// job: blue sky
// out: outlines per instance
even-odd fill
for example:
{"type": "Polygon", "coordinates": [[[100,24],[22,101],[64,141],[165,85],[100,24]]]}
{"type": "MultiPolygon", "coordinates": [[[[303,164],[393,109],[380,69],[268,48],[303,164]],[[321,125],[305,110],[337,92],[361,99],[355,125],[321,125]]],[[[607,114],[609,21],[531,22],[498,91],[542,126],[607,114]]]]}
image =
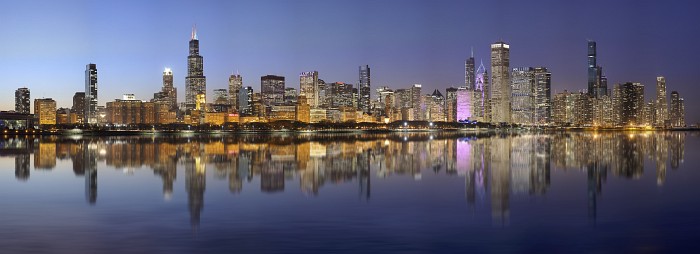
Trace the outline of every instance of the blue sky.
{"type": "MultiPolygon", "coordinates": [[[[677,90],[686,100],[688,122],[700,121],[700,113],[689,110],[700,106],[692,97],[699,92],[696,85],[700,77],[695,61],[700,54],[700,18],[694,12],[700,5],[692,1],[394,1],[181,1],[7,1],[0,4],[0,86],[8,91],[25,86],[31,88],[32,98],[51,97],[57,100],[59,106],[70,107],[73,93],[84,90],[84,71],[86,63],[97,63],[99,75],[99,105],[119,97],[125,93],[135,93],[138,99],[148,100],[162,87],[161,76],[164,67],[172,67],[180,99],[184,99],[184,83],[190,33],[193,24],[197,25],[209,94],[214,89],[227,87],[228,75],[236,71],[243,75],[244,84],[258,90],[260,76],[268,74],[284,75],[287,79],[287,86],[299,88],[298,73],[317,69],[325,81],[357,82],[359,65],[369,64],[372,69],[372,87],[385,85],[395,88],[407,87],[414,83],[421,83],[426,91],[460,85],[464,82],[463,63],[473,46],[476,59],[489,66],[489,44],[501,39],[511,45],[511,67],[528,66],[546,66],[553,72],[553,91],[586,89],[586,39],[598,41],[598,60],[611,84],[628,81],[642,82],[646,87],[647,101],[654,96],[655,76],[666,76],[668,91],[677,90]]],[[[13,110],[13,91],[0,98],[0,110],[13,110]]]]}

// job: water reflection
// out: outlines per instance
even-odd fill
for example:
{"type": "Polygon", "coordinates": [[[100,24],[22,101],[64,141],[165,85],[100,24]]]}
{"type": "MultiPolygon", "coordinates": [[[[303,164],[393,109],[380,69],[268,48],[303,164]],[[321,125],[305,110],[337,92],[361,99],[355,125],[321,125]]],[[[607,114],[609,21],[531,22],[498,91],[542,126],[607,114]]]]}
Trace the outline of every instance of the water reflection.
{"type": "Polygon", "coordinates": [[[153,137],[97,137],[91,138],[69,137],[4,138],[0,140],[0,156],[15,158],[15,176],[18,181],[30,181],[30,161],[35,170],[54,170],[58,160],[71,160],[74,174],[85,178],[85,195],[87,203],[95,205],[98,200],[98,170],[118,169],[129,175],[141,167],[150,168],[162,182],[162,193],[165,199],[172,198],[179,168],[184,168],[187,199],[192,229],[198,229],[203,212],[208,170],[213,170],[213,181],[227,181],[229,191],[234,194],[241,193],[246,185],[253,185],[258,179],[260,192],[269,194],[290,191],[290,181],[297,181],[301,192],[311,196],[317,195],[326,184],[356,181],[359,199],[369,200],[371,196],[371,183],[395,176],[409,176],[419,182],[425,174],[443,174],[464,178],[465,191],[464,196],[469,206],[490,206],[493,224],[506,225],[510,222],[510,195],[523,194],[537,196],[546,195],[551,183],[550,173],[553,169],[565,171],[573,170],[584,171],[587,177],[588,213],[592,221],[596,219],[597,203],[609,174],[615,177],[638,179],[644,174],[645,159],[652,161],[655,166],[657,185],[664,185],[667,174],[667,164],[675,170],[683,163],[686,132],[657,132],[651,133],[629,132],[558,132],[554,133],[471,133],[357,134],[198,136],[190,137],[171,136],[153,137]],[[97,168],[103,164],[108,168],[97,168]]]}

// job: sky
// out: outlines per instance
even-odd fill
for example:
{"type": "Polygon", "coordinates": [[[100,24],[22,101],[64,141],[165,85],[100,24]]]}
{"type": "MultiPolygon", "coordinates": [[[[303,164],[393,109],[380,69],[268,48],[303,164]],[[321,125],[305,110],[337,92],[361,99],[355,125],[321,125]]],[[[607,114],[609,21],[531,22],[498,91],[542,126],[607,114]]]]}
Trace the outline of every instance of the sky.
{"type": "Polygon", "coordinates": [[[172,68],[180,102],[184,99],[184,86],[189,42],[192,27],[196,24],[210,101],[214,89],[227,88],[229,74],[241,73],[245,84],[259,91],[260,76],[271,74],[286,76],[286,87],[299,88],[299,73],[314,70],[327,82],[357,83],[359,65],[370,65],[372,87],[406,88],[415,83],[423,84],[424,93],[464,84],[464,62],[472,49],[478,65],[481,60],[488,70],[490,63],[490,43],[502,40],[510,45],[511,67],[546,66],[552,73],[552,92],[583,90],[587,88],[586,40],[596,40],[598,48],[598,61],[609,81],[609,88],[618,83],[630,81],[644,83],[646,101],[655,97],[655,76],[666,76],[668,93],[677,91],[685,98],[687,123],[700,122],[699,102],[693,98],[699,91],[696,85],[700,78],[695,59],[700,56],[700,16],[696,14],[700,1],[578,1],[458,1],[370,0],[224,1],[76,1],[3,1],[0,6],[0,87],[6,91],[0,99],[0,110],[14,110],[14,90],[20,87],[30,87],[32,98],[55,98],[59,107],[71,107],[73,93],[84,90],[84,75],[86,63],[97,63],[99,84],[98,100],[101,106],[130,92],[138,99],[150,100],[162,85],[162,72],[165,67],[172,68]]]}

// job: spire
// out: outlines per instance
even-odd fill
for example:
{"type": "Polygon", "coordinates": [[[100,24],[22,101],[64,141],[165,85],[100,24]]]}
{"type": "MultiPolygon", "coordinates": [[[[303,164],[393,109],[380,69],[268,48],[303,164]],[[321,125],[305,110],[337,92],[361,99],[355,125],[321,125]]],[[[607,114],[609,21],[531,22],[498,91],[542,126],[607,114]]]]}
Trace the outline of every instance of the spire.
{"type": "Polygon", "coordinates": [[[471,48],[471,58],[475,57],[474,56],[473,45],[471,48]]]}
{"type": "Polygon", "coordinates": [[[193,25],[191,36],[191,40],[198,40],[197,37],[196,25],[197,24],[193,25]]]}

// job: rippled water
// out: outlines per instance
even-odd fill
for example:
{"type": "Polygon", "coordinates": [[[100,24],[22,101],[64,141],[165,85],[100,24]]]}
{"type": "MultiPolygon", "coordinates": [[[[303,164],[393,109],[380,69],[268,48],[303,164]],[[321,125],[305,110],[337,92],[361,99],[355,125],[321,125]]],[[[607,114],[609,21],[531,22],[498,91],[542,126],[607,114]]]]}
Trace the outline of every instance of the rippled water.
{"type": "Polygon", "coordinates": [[[299,253],[440,252],[663,252],[694,250],[700,237],[699,137],[694,132],[450,133],[431,133],[288,135],[224,135],[109,137],[0,138],[0,252],[137,253],[240,253],[295,252],[299,253]]]}

